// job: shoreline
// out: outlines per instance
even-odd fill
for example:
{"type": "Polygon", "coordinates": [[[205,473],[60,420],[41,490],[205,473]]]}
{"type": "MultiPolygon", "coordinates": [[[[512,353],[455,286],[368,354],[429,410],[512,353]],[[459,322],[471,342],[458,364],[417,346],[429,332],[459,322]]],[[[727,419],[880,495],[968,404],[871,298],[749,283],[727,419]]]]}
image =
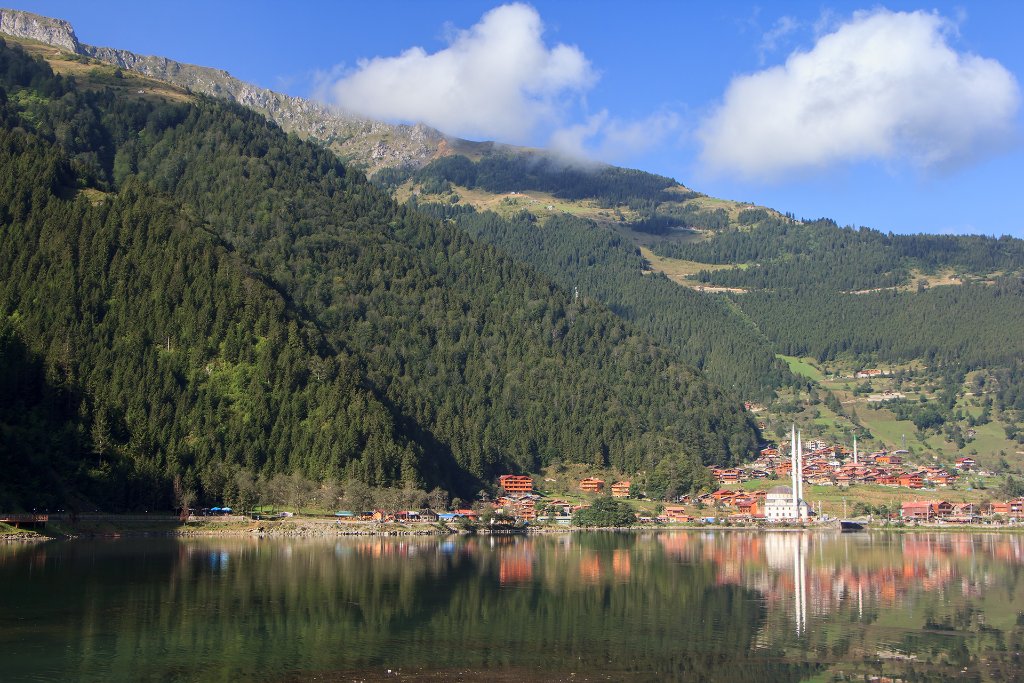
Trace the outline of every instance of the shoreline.
{"type": "Polygon", "coordinates": [[[137,526],[138,521],[127,519],[121,520],[107,520],[103,524],[72,527],[57,525],[43,532],[28,530],[0,534],[0,543],[34,543],[59,540],[103,539],[157,537],[176,538],[218,537],[303,538],[437,536],[467,536],[538,535],[604,531],[616,533],[729,531],[771,533],[927,533],[944,532],[967,533],[1024,533],[1024,526],[938,525],[870,525],[859,531],[843,532],[836,524],[797,526],[720,525],[639,525],[610,528],[570,526],[536,526],[519,529],[467,528],[435,523],[389,524],[346,522],[339,524],[334,520],[314,518],[294,518],[288,521],[247,523],[243,520],[205,521],[182,525],[174,524],[137,526]]]}

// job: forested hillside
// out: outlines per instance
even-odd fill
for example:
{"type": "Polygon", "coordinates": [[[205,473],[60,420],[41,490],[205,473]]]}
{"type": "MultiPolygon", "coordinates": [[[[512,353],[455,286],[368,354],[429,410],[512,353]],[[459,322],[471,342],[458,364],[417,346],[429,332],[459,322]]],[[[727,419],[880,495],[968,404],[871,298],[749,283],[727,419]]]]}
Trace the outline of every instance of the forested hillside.
{"type": "Polygon", "coordinates": [[[0,495],[8,505],[81,502],[117,509],[169,505],[174,478],[211,502],[242,481],[270,473],[298,472],[312,478],[414,486],[441,485],[465,495],[502,469],[530,470],[560,460],[598,463],[636,472],[668,454],[714,463],[729,463],[750,453],[758,441],[748,417],[672,351],[659,346],[588,297],[577,300],[546,278],[452,227],[397,204],[326,151],[286,135],[253,112],[207,99],[192,106],[118,97],[110,90],[83,91],[16,49],[0,46],[3,175],[0,187],[0,302],[3,382],[18,389],[0,401],[1,465],[7,474],[0,495]]]}
{"type": "Polygon", "coordinates": [[[962,366],[966,368],[1003,366],[1024,353],[1024,339],[1018,327],[1024,318],[1024,286],[1020,277],[1024,267],[1024,241],[1007,237],[884,234],[875,230],[843,228],[828,220],[803,222],[760,214],[744,229],[720,230],[704,240],[665,241],[653,248],[662,255],[710,264],[745,264],[735,268],[704,270],[696,276],[702,282],[748,290],[732,298],[783,353],[832,361],[843,356],[890,362],[922,359],[930,364],[962,366]],[[931,288],[930,279],[939,273],[951,284],[931,288]]]}
{"type": "Polygon", "coordinates": [[[613,229],[571,216],[555,216],[542,223],[525,211],[507,220],[491,212],[480,213],[459,205],[418,203],[419,210],[450,219],[469,234],[537,267],[567,288],[606,304],[611,310],[680,353],[689,362],[702,369],[712,379],[736,395],[763,400],[773,395],[774,389],[793,380],[784,363],[776,359],[768,340],[724,298],[708,296],[672,283],[663,274],[645,273],[646,263],[635,246],[613,229]]]}
{"type": "Polygon", "coordinates": [[[949,269],[960,275],[986,276],[995,272],[1008,273],[1024,268],[1024,240],[975,236],[885,234],[868,228],[841,228],[832,220],[798,221],[784,217],[775,217],[756,211],[740,213],[740,223],[749,227],[720,230],[707,240],[662,242],[655,250],[661,255],[711,264],[744,264],[743,268],[704,271],[698,275],[701,281],[722,286],[761,289],[827,289],[837,291],[861,291],[908,284],[914,271],[930,274],[938,269],[949,269]]]}
{"type": "MultiPolygon", "coordinates": [[[[972,448],[998,465],[1020,439],[1015,410],[1021,390],[1018,360],[1024,353],[1024,338],[1018,329],[1024,317],[1024,241],[1007,237],[887,234],[867,228],[842,228],[829,219],[801,220],[763,208],[704,197],[663,178],[620,169],[580,168],[534,157],[495,154],[476,161],[456,156],[439,159],[416,173],[383,171],[374,179],[408,197],[411,204],[540,269],[565,286],[607,304],[612,311],[678,351],[716,381],[746,399],[763,402],[769,410],[758,419],[773,426],[798,414],[813,434],[856,432],[870,440],[871,430],[812,377],[793,377],[776,353],[829,365],[834,387],[839,374],[881,364],[902,367],[901,377],[953,388],[917,401],[925,412],[944,415],[945,423],[918,430],[919,448],[972,448]],[[971,442],[984,406],[990,404],[1007,438],[986,427],[977,443],[971,442]],[[607,182],[623,181],[618,192],[608,191],[607,182]],[[655,256],[642,257],[640,246],[650,247],[655,256]],[[816,408],[824,394],[832,407],[816,408]]],[[[900,427],[883,428],[877,447],[892,447],[900,427]]],[[[909,413],[893,414],[893,419],[910,421],[909,413]]],[[[845,393],[848,403],[863,400],[845,393]]]]}

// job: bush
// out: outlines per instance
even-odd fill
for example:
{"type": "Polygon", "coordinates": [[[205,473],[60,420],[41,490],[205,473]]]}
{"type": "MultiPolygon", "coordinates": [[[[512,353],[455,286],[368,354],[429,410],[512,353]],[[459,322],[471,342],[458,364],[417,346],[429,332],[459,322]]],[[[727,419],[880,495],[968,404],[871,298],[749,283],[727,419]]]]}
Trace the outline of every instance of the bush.
{"type": "Polygon", "coordinates": [[[573,524],[578,526],[595,527],[619,527],[630,526],[636,522],[636,517],[631,507],[627,504],[609,497],[604,497],[596,501],[590,507],[579,510],[573,516],[573,524]]]}

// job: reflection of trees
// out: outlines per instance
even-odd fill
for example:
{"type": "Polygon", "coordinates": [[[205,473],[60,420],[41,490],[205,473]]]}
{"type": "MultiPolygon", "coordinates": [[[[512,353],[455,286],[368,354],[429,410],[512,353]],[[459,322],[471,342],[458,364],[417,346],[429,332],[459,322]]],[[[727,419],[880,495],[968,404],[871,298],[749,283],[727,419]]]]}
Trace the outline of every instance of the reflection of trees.
{"type": "MultiPolygon", "coordinates": [[[[189,679],[274,678],[295,670],[341,670],[377,667],[490,667],[551,671],[673,672],[667,678],[723,681],[765,672],[765,665],[749,655],[765,611],[745,587],[715,585],[708,566],[677,564],[648,539],[623,534],[596,534],[591,536],[482,538],[455,541],[363,539],[334,542],[226,540],[150,543],[141,561],[62,550],[62,570],[79,578],[79,585],[35,584],[55,600],[69,599],[68,647],[53,647],[63,659],[55,665],[75,672],[75,678],[160,679],[179,675],[189,679]]],[[[770,680],[794,680],[789,665],[775,663],[770,680]]],[[[0,571],[17,570],[25,558],[19,557],[0,563],[0,571]]]]}
{"type": "Polygon", "coordinates": [[[939,679],[964,667],[981,680],[1005,680],[1024,641],[1024,629],[1017,622],[1024,603],[1017,590],[1024,550],[1018,537],[947,535],[879,535],[654,533],[407,539],[370,538],[312,541],[226,539],[179,542],[83,543],[0,550],[0,581],[19,588],[0,597],[0,614],[29,614],[39,622],[27,651],[20,642],[13,670],[77,679],[279,679],[296,671],[372,670],[376,667],[585,672],[681,680],[794,680],[813,673],[812,661],[846,671],[897,673],[939,679]],[[794,630],[796,594],[805,592],[806,630],[794,630]],[[878,661],[880,652],[917,656],[917,661],[878,661]]]}

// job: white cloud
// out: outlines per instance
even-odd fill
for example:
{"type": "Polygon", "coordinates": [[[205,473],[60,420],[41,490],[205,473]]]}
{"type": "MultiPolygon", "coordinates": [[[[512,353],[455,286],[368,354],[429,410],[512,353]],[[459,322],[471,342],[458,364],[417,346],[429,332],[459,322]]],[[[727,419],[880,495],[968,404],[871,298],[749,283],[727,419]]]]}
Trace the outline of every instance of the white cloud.
{"type": "Polygon", "coordinates": [[[866,160],[907,163],[920,168],[956,166],[991,151],[1014,136],[1015,119],[1021,99],[1016,78],[997,61],[954,51],[946,41],[956,26],[939,15],[921,12],[899,13],[882,10],[855,14],[851,20],[819,39],[810,52],[793,52],[783,65],[732,79],[719,108],[705,120],[697,135],[703,144],[702,161],[712,172],[737,174],[748,179],[771,179],[790,172],[866,160]]]}
{"type": "Polygon", "coordinates": [[[543,25],[537,10],[524,4],[508,4],[488,11],[474,27],[463,31],[449,30],[449,46],[432,54],[419,47],[412,47],[396,57],[379,57],[360,61],[355,70],[321,84],[318,95],[346,109],[376,119],[425,123],[452,134],[470,137],[493,137],[512,142],[526,141],[538,125],[557,123],[567,101],[592,86],[597,77],[588,60],[577,47],[561,44],[549,48],[542,39],[543,25]]]}
{"type": "Polygon", "coordinates": [[[640,120],[626,121],[611,116],[606,109],[588,117],[585,122],[564,127],[553,132],[549,144],[551,150],[569,157],[581,159],[599,159],[603,161],[623,163],[663,144],[674,134],[678,133],[681,126],[681,118],[673,112],[659,112],[640,120]]]}

